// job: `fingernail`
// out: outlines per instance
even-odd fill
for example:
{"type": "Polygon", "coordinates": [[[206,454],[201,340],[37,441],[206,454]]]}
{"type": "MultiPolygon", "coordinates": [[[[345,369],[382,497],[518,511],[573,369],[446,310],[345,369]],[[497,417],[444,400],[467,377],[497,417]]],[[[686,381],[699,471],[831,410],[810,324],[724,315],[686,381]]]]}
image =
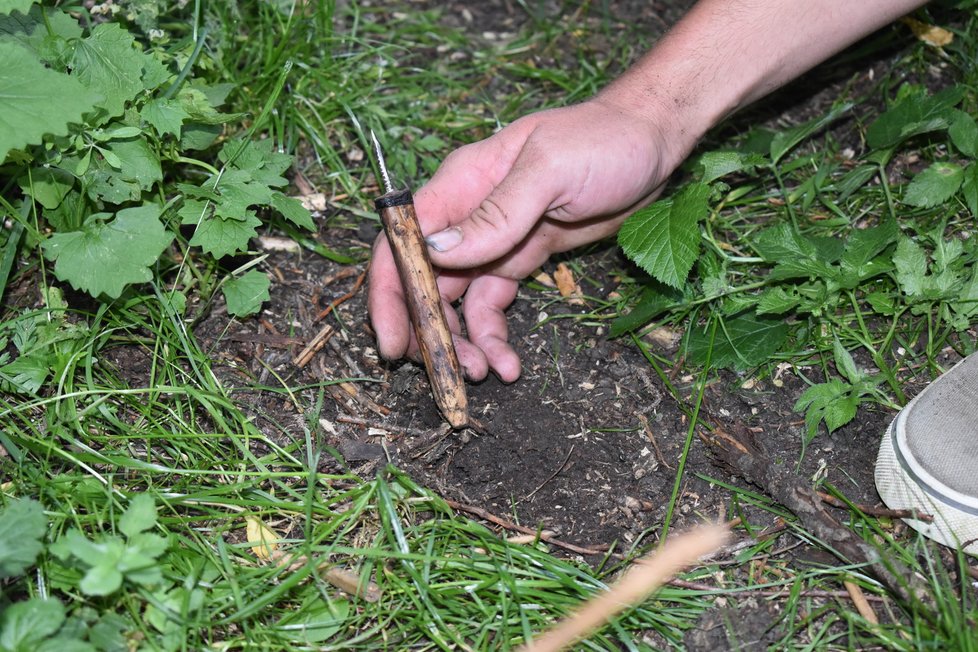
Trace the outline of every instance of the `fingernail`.
{"type": "Polygon", "coordinates": [[[430,235],[425,238],[428,245],[437,252],[445,252],[454,248],[462,242],[462,230],[457,227],[453,227],[430,235]]]}

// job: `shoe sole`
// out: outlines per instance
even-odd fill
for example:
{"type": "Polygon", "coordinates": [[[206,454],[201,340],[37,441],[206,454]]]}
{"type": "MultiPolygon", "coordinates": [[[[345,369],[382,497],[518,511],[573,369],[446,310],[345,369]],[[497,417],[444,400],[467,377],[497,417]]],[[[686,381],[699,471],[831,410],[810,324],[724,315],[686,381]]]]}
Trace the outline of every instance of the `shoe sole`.
{"type": "Polygon", "coordinates": [[[922,534],[948,547],[961,549],[968,554],[978,556],[978,510],[975,506],[976,497],[964,496],[945,486],[914,460],[903,440],[905,432],[903,427],[906,416],[917,399],[915,398],[897,416],[891,423],[882,439],[875,470],[875,479],[878,491],[883,501],[892,510],[906,510],[934,517],[931,522],[913,518],[904,518],[904,522],[922,534]]]}

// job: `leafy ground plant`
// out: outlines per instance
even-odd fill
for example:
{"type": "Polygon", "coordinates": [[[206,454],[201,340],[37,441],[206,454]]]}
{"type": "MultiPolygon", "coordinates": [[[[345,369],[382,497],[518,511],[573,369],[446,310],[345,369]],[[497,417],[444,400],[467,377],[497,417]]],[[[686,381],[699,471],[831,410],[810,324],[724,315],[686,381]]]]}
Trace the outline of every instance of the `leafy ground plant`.
{"type": "Polygon", "coordinates": [[[978,127],[972,115],[958,107],[975,102],[960,86],[932,94],[920,86],[904,82],[886,110],[865,129],[866,148],[859,156],[834,150],[830,141],[810,152],[803,143],[853,113],[852,103],[840,104],[821,117],[787,131],[756,133],[733,149],[706,151],[691,164],[692,181],[674,194],[634,214],[618,235],[624,251],[655,279],[631,313],[614,324],[614,333],[626,332],[660,315],[711,316],[688,330],[684,345],[688,360],[747,371],[772,361],[805,359],[800,350],[823,352],[833,359],[840,376],[812,387],[799,401],[796,409],[805,410],[811,438],[822,421],[831,431],[851,420],[860,404],[871,401],[893,406],[904,398],[892,372],[897,347],[918,349],[915,333],[926,323],[926,331],[940,336],[924,341],[928,354],[949,335],[965,333],[978,309],[978,269],[967,223],[978,215],[975,152],[978,127]],[[908,181],[891,188],[894,162],[922,154],[938,159],[910,175],[908,181]],[[878,371],[860,371],[849,351],[861,348],[878,371]],[[778,212],[757,213],[761,204],[779,208],[778,212]]]}
{"type": "MultiPolygon", "coordinates": [[[[170,265],[162,257],[181,236],[181,225],[189,227],[190,241],[179,243],[187,256],[195,246],[216,259],[247,250],[260,222],[255,209],[268,206],[301,228],[313,227],[309,212],[280,191],[288,182],[281,176],[291,163],[291,157],[273,150],[271,141],[224,140],[224,125],[244,116],[219,111],[233,85],[202,83],[193,73],[201,65],[203,36],[163,46],[139,41],[121,24],[108,21],[84,27],[74,14],[28,2],[0,3],[0,55],[6,63],[0,84],[6,90],[0,104],[0,182],[8,189],[16,184],[23,194],[21,211],[4,195],[2,207],[25,230],[30,246],[40,246],[58,278],[95,297],[118,298],[129,285],[151,281],[153,267],[170,265]],[[197,155],[222,141],[215,167],[197,155]]],[[[253,269],[228,281],[223,288],[234,314],[255,313],[268,287],[253,269]]],[[[181,287],[172,292],[186,293],[187,279],[177,277],[181,287]]],[[[11,236],[7,249],[19,245],[11,236]]]]}

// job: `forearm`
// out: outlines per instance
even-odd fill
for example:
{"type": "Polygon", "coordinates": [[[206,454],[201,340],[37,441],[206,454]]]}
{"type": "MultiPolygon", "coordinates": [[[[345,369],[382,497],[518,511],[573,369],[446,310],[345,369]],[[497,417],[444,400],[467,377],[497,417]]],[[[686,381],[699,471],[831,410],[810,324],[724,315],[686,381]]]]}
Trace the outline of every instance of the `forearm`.
{"type": "Polygon", "coordinates": [[[726,116],[762,97],[863,37],[925,4],[925,0],[701,0],[657,45],[627,72],[598,96],[628,110],[647,113],[652,120],[670,119],[678,159],[684,158],[703,134],[726,116]]]}

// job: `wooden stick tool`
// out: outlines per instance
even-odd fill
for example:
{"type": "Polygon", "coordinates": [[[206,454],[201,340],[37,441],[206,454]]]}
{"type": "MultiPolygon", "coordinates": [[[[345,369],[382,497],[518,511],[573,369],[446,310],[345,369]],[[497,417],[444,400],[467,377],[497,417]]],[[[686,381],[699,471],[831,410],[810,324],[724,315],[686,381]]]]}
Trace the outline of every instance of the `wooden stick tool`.
{"type": "Polygon", "coordinates": [[[381,219],[405,293],[408,310],[430,383],[434,400],[447,421],[455,428],[461,428],[469,424],[467,400],[464,380],[423,235],[416,215],[412,193],[409,189],[397,190],[393,188],[380,145],[372,130],[371,136],[383,182],[385,193],[374,201],[381,219]]]}

